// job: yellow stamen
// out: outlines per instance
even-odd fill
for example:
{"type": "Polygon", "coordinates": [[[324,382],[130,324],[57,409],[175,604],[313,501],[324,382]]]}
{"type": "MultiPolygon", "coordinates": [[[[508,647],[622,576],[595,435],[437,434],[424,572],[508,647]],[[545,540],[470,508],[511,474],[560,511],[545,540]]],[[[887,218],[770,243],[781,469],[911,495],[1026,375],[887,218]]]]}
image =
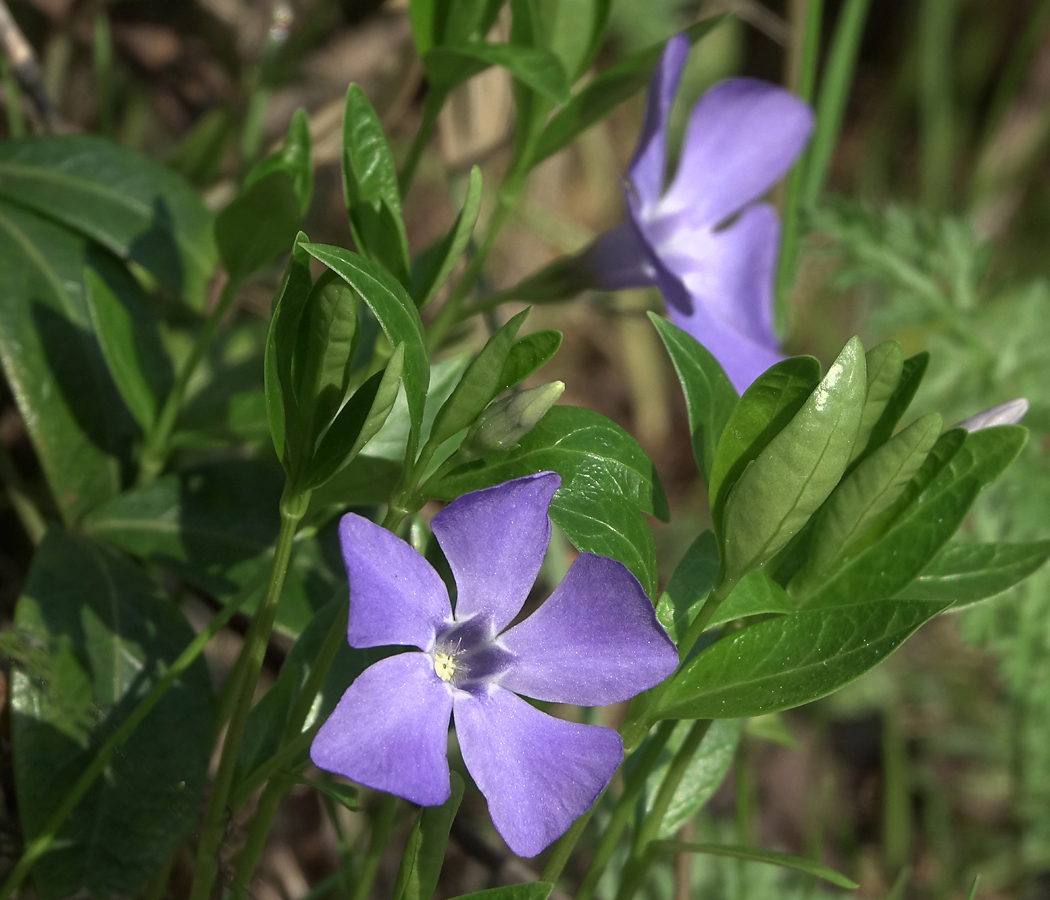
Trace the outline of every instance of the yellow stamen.
{"type": "Polygon", "coordinates": [[[452,655],[441,652],[436,652],[434,659],[435,670],[441,680],[447,683],[451,681],[456,671],[456,664],[455,659],[452,655]]]}

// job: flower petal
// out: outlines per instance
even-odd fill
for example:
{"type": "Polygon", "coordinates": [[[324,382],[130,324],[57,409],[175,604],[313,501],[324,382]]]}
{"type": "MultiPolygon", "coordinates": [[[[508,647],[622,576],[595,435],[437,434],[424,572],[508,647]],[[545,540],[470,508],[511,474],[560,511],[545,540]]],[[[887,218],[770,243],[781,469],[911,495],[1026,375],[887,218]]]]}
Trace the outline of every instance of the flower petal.
{"type": "Polygon", "coordinates": [[[348,624],[348,640],[351,646],[362,648],[392,644],[411,645],[426,650],[432,647],[437,629],[451,620],[452,612],[447,590],[439,575],[414,549],[389,531],[358,515],[349,513],[340,520],[339,534],[350,587],[350,602],[348,624]]]}
{"type": "Polygon", "coordinates": [[[408,652],[382,660],[365,670],[346,691],[332,714],[320,729],[311,746],[311,758],[318,767],[374,789],[388,792],[425,806],[442,804],[450,796],[450,777],[447,756],[448,725],[452,709],[452,692],[437,676],[430,656],[416,652],[408,652]]]}
{"type": "Polygon", "coordinates": [[[576,559],[562,583],[537,611],[504,634],[499,642],[517,658],[498,681],[505,688],[537,699],[588,706],[603,705],[626,700],[666,679],[678,665],[677,650],[656,618],[654,607],[637,580],[621,562],[584,552],[576,559]]]}
{"type": "Polygon", "coordinates": [[[538,575],[550,538],[549,504],[562,479],[555,472],[544,472],[466,494],[455,500],[433,518],[432,529],[452,569],[457,587],[456,620],[462,621],[480,614],[489,618],[494,634],[502,630],[521,609],[538,575]]]}
{"type": "Polygon", "coordinates": [[[495,685],[479,693],[456,692],[454,700],[456,730],[465,764],[487,800],[494,825],[509,846],[518,856],[529,857],[536,855],[566,831],[573,822],[588,809],[609,782],[624,757],[621,737],[611,729],[562,721],[539,711],[517,696],[495,685]]]}
{"type": "Polygon", "coordinates": [[[720,82],[702,96],[692,112],[676,176],[660,206],[661,215],[688,209],[694,220],[713,227],[770,189],[789,168],[804,146],[812,130],[813,114],[809,107],[797,97],[779,86],[750,78],[734,78],[720,82]]]}
{"type": "Polygon", "coordinates": [[[689,54],[690,42],[685,34],[677,34],[667,42],[659,63],[653,73],[647,98],[645,117],[635,152],[628,169],[628,175],[644,208],[654,206],[659,200],[663,191],[666,172],[666,128],[681,74],[689,54]]]}
{"type": "Polygon", "coordinates": [[[628,288],[651,286],[655,280],[655,272],[638,240],[635,229],[626,221],[604,233],[580,253],[580,259],[589,276],[589,283],[602,290],[612,291],[628,288]]]}

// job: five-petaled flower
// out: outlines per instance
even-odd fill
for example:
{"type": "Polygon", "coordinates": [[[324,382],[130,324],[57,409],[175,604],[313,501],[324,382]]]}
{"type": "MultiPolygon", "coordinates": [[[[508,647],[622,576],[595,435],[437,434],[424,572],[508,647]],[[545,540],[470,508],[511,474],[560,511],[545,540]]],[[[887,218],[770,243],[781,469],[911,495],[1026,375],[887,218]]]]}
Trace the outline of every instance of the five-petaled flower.
{"type": "Polygon", "coordinates": [[[784,175],[808,140],[814,116],[807,105],[788,91],[772,84],[744,77],[722,81],[704,94],[693,108],[675,177],[665,192],[668,119],[690,46],[687,36],[678,34],[668,42],[651,82],[643,127],[625,182],[628,221],[603,235],[582,255],[598,285],[608,290],[657,284],[664,296],[672,321],[695,337],[718,359],[737,390],[742,392],[760,373],[782,358],[774,329],[773,292],[780,224],[771,204],[756,201],[784,175]]]}
{"type": "Polygon", "coordinates": [[[515,854],[533,857],[564,832],[596,799],[623,760],[623,744],[614,730],[555,719],[521,699],[519,693],[538,700],[591,706],[623,701],[667,678],[679,658],[641,585],[621,562],[582,552],[558,588],[532,615],[512,627],[539,572],[550,538],[549,505],[562,480],[554,472],[543,472],[461,496],[433,518],[432,528],[452,570],[457,590],[454,614],[444,582],[425,559],[398,537],[356,514],[347,514],[340,522],[340,536],[350,584],[349,643],[358,648],[397,644],[418,648],[375,663],[354,681],[314,740],[310,754],[318,767],[422,805],[439,805],[450,796],[450,772],[446,754],[448,726],[452,713],[465,766],[487,799],[494,824],[515,854]]]}

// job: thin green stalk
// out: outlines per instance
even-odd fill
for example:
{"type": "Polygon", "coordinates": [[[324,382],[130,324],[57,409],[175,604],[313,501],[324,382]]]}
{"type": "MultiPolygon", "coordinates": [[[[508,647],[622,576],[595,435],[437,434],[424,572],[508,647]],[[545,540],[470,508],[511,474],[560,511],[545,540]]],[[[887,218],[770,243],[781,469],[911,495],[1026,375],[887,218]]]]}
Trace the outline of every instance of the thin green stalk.
{"type": "Polygon", "coordinates": [[[384,848],[393,830],[397,798],[392,795],[386,794],[383,799],[374,821],[370,845],[364,859],[355,889],[350,900],[368,900],[384,848]]]}
{"type": "MultiPolygon", "coordinates": [[[[630,900],[640,887],[648,866],[648,846],[657,839],[667,811],[682,779],[711,724],[711,720],[695,720],[684,741],[671,763],[654,800],[653,805],[636,835],[632,846],[631,855],[625,868],[617,900],[630,900]]],[[[672,727],[677,723],[671,722],[672,727]]]]}
{"type": "Polygon", "coordinates": [[[26,125],[22,105],[22,90],[14,76],[5,54],[0,52],[0,78],[3,88],[9,135],[11,139],[17,140],[26,136],[26,125]]]}
{"type": "Polygon", "coordinates": [[[96,93],[98,108],[97,116],[99,132],[107,137],[113,134],[113,49],[108,14],[103,11],[95,14],[93,30],[93,58],[96,86],[96,93]]]}
{"type": "Polygon", "coordinates": [[[217,333],[220,323],[233,301],[239,288],[239,282],[229,278],[224,286],[217,304],[204,323],[190,352],[176,375],[173,386],[152,428],[146,438],[141,460],[138,479],[140,486],[152,482],[162,471],[167,459],[170,439],[180,411],[189,382],[217,333]]]}
{"type": "MultiPolygon", "coordinates": [[[[660,723],[650,738],[636,767],[629,777],[601,839],[576,896],[576,900],[591,900],[598,883],[613,855],[620,837],[627,825],[636,805],[644,790],[649,774],[655,766],[676,725],[675,721],[668,720],[660,723]]],[[[559,846],[559,851],[568,855],[572,848],[564,849],[559,846]]]]}
{"type": "Polygon", "coordinates": [[[954,168],[954,121],[952,81],[952,59],[955,52],[954,38],[957,0],[923,0],[919,9],[919,89],[921,136],[920,155],[921,191],[924,207],[933,214],[943,212],[949,199],[954,168]]]}
{"type": "Polygon", "coordinates": [[[256,791],[288,765],[309,747],[321,724],[316,723],[280,748],[278,752],[262,763],[240,783],[236,791],[231,793],[228,806],[231,810],[236,811],[242,808],[256,791]]]}
{"type": "Polygon", "coordinates": [[[597,805],[604,793],[604,791],[586,812],[576,820],[566,833],[558,840],[550,857],[544,867],[540,876],[540,881],[554,884],[558,880],[580,837],[593,815],[597,805]]]}
{"type": "Polygon", "coordinates": [[[308,505],[309,493],[292,495],[287,486],[281,502],[281,525],[266,593],[254,617],[241,652],[247,659],[240,691],[226,735],[221,758],[202,827],[190,900],[206,900],[210,897],[218,866],[218,855],[222,842],[227,814],[227,806],[239,749],[271,632],[276,609],[290,561],[295,533],[308,505]]]}
{"type": "Polygon", "coordinates": [[[26,534],[34,545],[39,545],[47,531],[47,522],[25,489],[20,475],[6,445],[0,442],[0,478],[3,482],[10,503],[21,523],[26,534]]]}
{"type": "MultiPolygon", "coordinates": [[[[738,746],[735,774],[735,795],[736,840],[739,846],[750,846],[751,790],[748,748],[745,740],[738,746]]],[[[739,858],[737,866],[736,897],[740,900],[747,900],[747,873],[745,861],[739,858]]]]}
{"type": "Polygon", "coordinates": [[[410,188],[420,159],[424,150],[432,137],[439,115],[445,100],[445,95],[431,88],[424,99],[421,123],[402,166],[398,181],[399,194],[403,199],[407,194],[410,188]]]}
{"type": "Polygon", "coordinates": [[[239,607],[239,601],[230,604],[217,614],[183,651],[149,693],[140,701],[113,735],[99,748],[90,764],[81,775],[48,821],[41,833],[29,844],[18,863],[0,889],[0,900],[7,900],[20,886],[38,860],[46,853],[58,832],[99,776],[105,771],[115,751],[124,744],[161,698],[194,662],[214,635],[228,623],[239,607]]]}

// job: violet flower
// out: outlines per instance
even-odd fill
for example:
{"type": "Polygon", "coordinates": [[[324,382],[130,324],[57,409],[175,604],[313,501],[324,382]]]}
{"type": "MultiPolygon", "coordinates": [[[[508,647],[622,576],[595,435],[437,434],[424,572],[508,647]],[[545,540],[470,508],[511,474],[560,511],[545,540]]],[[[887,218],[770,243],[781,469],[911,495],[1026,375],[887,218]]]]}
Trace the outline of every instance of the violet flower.
{"type": "Polygon", "coordinates": [[[1019,424],[1029,409],[1029,402],[1024,398],[1016,398],[985,410],[958,423],[955,427],[961,427],[970,432],[1001,425],[1019,424]]]}
{"type": "Polygon", "coordinates": [[[515,854],[533,857],[559,836],[595,801],[623,760],[623,743],[615,730],[553,719],[518,696],[579,705],[603,705],[627,699],[670,676],[678,662],[677,653],[640,584],[621,562],[582,552],[552,596],[530,617],[508,629],[520,611],[539,572],[550,539],[549,504],[561,481],[557,473],[545,472],[461,496],[433,518],[432,528],[453,572],[457,588],[455,614],[441,577],[414,549],[388,531],[353,513],[340,522],[340,536],[350,584],[349,644],[360,648],[396,644],[419,648],[375,663],[355,680],[312,742],[311,758],[321,768],[422,805],[440,805],[450,796],[450,772],[446,754],[448,725],[452,712],[464,762],[487,801],[494,824],[515,854]]]}
{"type": "Polygon", "coordinates": [[[668,118],[691,44],[686,36],[679,34],[669,41],[651,80],[643,128],[625,182],[628,222],[602,235],[583,255],[600,287],[609,290],[657,284],[663,295],[673,322],[695,337],[717,358],[740,393],[759,375],[782,358],[774,328],[773,292],[780,224],[771,204],[756,201],[783,176],[804,147],[812,128],[813,114],[805,103],[782,87],[749,78],[732,78],[713,86],[693,107],[675,177],[665,192],[668,118]]]}

